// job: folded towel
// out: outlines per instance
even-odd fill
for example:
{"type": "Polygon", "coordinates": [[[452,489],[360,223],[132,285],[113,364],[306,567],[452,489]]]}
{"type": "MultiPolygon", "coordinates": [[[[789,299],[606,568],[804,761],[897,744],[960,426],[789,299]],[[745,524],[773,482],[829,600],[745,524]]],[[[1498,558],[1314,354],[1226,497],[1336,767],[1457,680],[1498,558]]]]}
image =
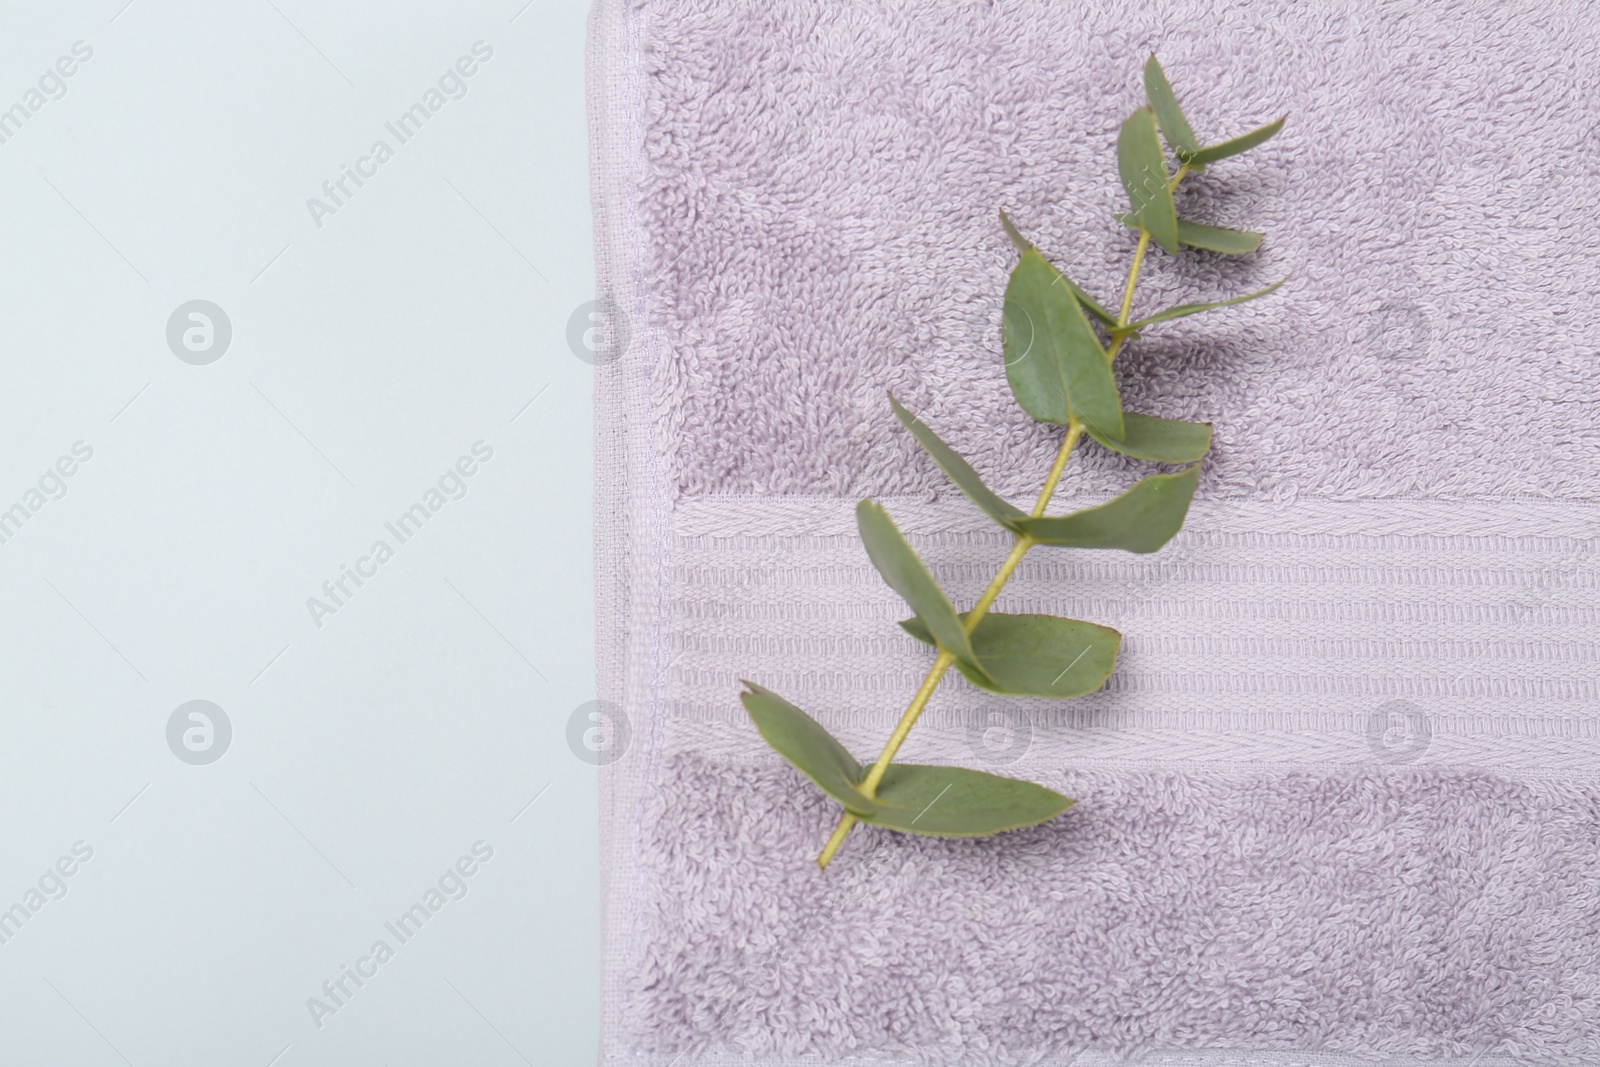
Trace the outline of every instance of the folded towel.
{"type": "MultiPolygon", "coordinates": [[[[1600,210],[1597,5],[1176,0],[1162,5],[895,0],[859,5],[710,0],[600,0],[591,12],[590,108],[599,298],[613,342],[596,368],[598,687],[627,744],[602,765],[606,972],[604,1058],[634,1064],[1093,1063],[1139,1054],[1154,1063],[1591,1062],[1600,1057],[1600,362],[1595,304],[1600,265],[1578,238],[1600,210]],[[996,220],[1001,207],[1076,282],[1114,303],[1134,244],[1113,159],[1117,127],[1144,98],[1139,72],[1155,51],[1203,141],[1289,116],[1278,137],[1181,184],[1182,216],[1267,234],[1251,256],[1151,252],[1134,310],[1237,295],[1293,275],[1268,298],[1151,328],[1117,359],[1127,409],[1215,424],[1215,441],[1185,530],[1156,555],[1037,549],[1001,596],[1003,610],[1051,612],[1119,627],[1124,650],[1105,690],[1074,702],[998,699],[949,676],[899,758],[989,767],[1075,796],[1073,809],[1043,826],[976,841],[935,840],[858,827],[826,873],[811,864],[838,811],[762,742],[737,700],[746,677],[806,708],[865,761],[874,757],[930,662],[855,536],[854,504],[882,501],[958,604],[971,605],[1009,545],[920,452],[887,407],[890,389],[1010,497],[1032,500],[1060,438],[1011,399],[998,350],[1001,296],[1016,255],[996,220]]],[[[1073,461],[1054,511],[1101,501],[1150,467],[1087,446],[1073,461]]]]}

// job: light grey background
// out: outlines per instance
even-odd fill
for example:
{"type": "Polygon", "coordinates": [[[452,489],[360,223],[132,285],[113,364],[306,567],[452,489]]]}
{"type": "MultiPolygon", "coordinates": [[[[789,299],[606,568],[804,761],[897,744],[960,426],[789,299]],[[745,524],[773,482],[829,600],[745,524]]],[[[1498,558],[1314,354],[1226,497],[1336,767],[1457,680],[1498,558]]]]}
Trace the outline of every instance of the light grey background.
{"type": "Polygon", "coordinates": [[[0,751],[0,910],[21,903],[77,841],[93,854],[0,945],[0,1062],[14,1065],[592,1063],[598,1042],[599,936],[595,768],[568,749],[568,717],[593,695],[590,366],[568,349],[568,318],[594,291],[582,92],[585,5],[577,0],[315,4],[304,0],[106,0],[0,6],[0,111],[20,102],[78,41],[93,51],[0,146],[0,303],[5,371],[0,397],[0,511],[21,503],[27,517],[0,547],[6,744],[0,751]],[[232,322],[231,346],[207,366],[181,361],[167,345],[168,316],[196,298],[215,302],[232,322]],[[168,717],[196,698],[223,708],[234,735],[219,761],[192,766],[168,748],[168,717]],[[406,944],[385,929],[480,840],[494,853],[406,944]],[[385,529],[481,440],[494,454],[404,545],[385,529]],[[493,52],[405,145],[385,129],[480,40],[493,52]],[[306,202],[382,138],[395,152],[319,226],[306,202]],[[382,538],[395,552],[319,626],[306,602],[382,538]],[[394,954],[317,1026],[307,1001],[383,939],[394,954]],[[80,440],[93,456],[60,481],[30,500],[28,492],[80,440]]]}

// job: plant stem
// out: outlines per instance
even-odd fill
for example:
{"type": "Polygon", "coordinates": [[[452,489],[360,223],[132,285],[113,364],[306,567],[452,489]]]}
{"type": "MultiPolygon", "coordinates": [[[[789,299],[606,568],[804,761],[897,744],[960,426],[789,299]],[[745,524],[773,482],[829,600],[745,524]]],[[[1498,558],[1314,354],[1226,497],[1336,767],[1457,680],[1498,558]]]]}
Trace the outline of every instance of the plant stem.
{"type": "MultiPolygon", "coordinates": [[[[869,798],[873,796],[895,755],[930,700],[954,659],[947,651],[941,650],[896,726],[880,755],[861,782],[860,789],[869,798]]],[[[1035,541],[1030,537],[1018,534],[1012,548],[995,576],[961,624],[968,635],[976,628],[1035,541]]],[[[1031,513],[1035,517],[1042,516],[1058,486],[1069,458],[1083,430],[1083,425],[1069,412],[1068,430],[1031,513]]],[[[1133,294],[1151,234],[1141,225],[1138,242],[1126,281],[1117,325],[1125,325],[1130,319],[1133,294]]],[[[857,821],[856,817],[847,811],[843,814],[816,861],[819,868],[825,869],[857,821]]],[[[1107,354],[1108,361],[1113,361],[1127,335],[1117,333],[1112,338],[1107,354]]],[[[1188,164],[1181,164],[1169,187],[1176,187],[1188,171],[1188,164]]]]}
{"type": "MultiPolygon", "coordinates": [[[[1139,236],[1132,263],[1125,286],[1123,298],[1118,318],[1118,326],[1124,325],[1129,321],[1134,291],[1141,265],[1150,240],[1150,232],[1141,226],[1139,236]]],[[[1122,335],[1118,335],[1113,342],[1120,341],[1122,335]]]]}

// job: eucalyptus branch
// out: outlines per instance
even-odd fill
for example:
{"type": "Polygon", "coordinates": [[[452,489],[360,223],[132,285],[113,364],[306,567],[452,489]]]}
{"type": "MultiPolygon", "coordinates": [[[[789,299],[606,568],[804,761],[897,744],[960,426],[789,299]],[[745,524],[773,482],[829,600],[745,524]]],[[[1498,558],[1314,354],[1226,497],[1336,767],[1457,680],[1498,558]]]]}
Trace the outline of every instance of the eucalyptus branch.
{"type": "Polygon", "coordinates": [[[934,836],[982,836],[1043,822],[1066,810],[1074,801],[1037,784],[961,768],[899,765],[893,759],[952,665],[979,688],[1008,695],[1071,698],[1100,689],[1112,671],[1122,635],[1105,626],[1047,615],[1003,615],[990,610],[1028,551],[1039,545],[1155,552],[1177,533],[1186,515],[1211,438],[1211,426],[1124,412],[1112,370],[1117,352],[1146,326],[1264,296],[1283,283],[1232,300],[1176,306],[1130,322],[1136,284],[1151,241],[1172,255],[1185,245],[1233,255],[1255,250],[1263,235],[1178,220],[1172,193],[1185,176],[1266,141],[1283,125],[1283,118],[1237,138],[1201,149],[1153,55],[1143,70],[1148,103],[1124,122],[1117,141],[1118,171],[1133,208],[1117,220],[1138,230],[1138,237],[1116,316],[1049,263],[1001,212],[1001,221],[1021,256],[1006,290],[1002,336],[1007,379],[1019,404],[1036,418],[1066,427],[1063,441],[1032,510],[1026,514],[988,489],[972,466],[890,395],[895,415],[970,500],[1015,538],[996,575],[969,611],[959,615],[881,505],[862,500],[857,509],[858,524],[872,564],[914,611],[900,626],[937,650],[937,656],[874,764],[864,769],[818,722],[771,692],[749,681],[741,698],[762,736],[845,810],[816,862],[825,869],[856,822],[934,836]],[[1055,518],[1044,514],[1083,435],[1109,449],[1134,458],[1191,465],[1178,473],[1150,475],[1107,503],[1055,518]],[[1162,138],[1179,160],[1170,178],[1162,138]],[[1102,344],[1091,318],[1105,331],[1110,343],[1102,344]]]}
{"type": "MultiPolygon", "coordinates": [[[[859,787],[864,795],[871,798],[894,756],[928,703],[947,670],[954,662],[954,656],[941,651],[878,758],[859,787]]],[[[1027,534],[1017,534],[1012,548],[996,575],[964,620],[963,629],[970,635],[1022,561],[1024,554],[1037,543],[1027,534]]],[[[1071,417],[1064,438],[1031,513],[1035,517],[1043,515],[1059,483],[1068,461],[1082,433],[1082,423],[1075,417],[1071,417]]],[[[1123,304],[1116,324],[1121,325],[1128,321],[1132,299],[1149,236],[1142,226],[1139,241],[1128,273],[1123,304]]],[[[855,817],[846,811],[817,859],[818,867],[825,869],[855,823],[855,817]]],[[[1108,358],[1113,361],[1125,334],[1113,338],[1108,358]]],[[[1181,167],[1172,184],[1176,186],[1186,172],[1181,167]]]]}

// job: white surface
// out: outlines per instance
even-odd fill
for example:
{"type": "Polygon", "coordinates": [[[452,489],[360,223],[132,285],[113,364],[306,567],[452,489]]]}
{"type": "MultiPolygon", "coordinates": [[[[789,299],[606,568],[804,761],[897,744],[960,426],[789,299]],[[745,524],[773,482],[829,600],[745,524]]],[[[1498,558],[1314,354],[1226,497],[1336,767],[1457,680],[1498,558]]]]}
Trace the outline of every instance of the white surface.
{"type": "Polygon", "coordinates": [[[13,505],[79,440],[94,452],[0,547],[6,743],[0,751],[0,910],[23,902],[48,868],[82,841],[94,854],[0,946],[0,1062],[8,1064],[557,1064],[593,1062],[598,1042],[599,954],[595,770],[568,750],[567,717],[593,694],[591,367],[568,350],[567,321],[594,290],[583,109],[583,3],[310,3],[305,0],[108,0],[0,8],[0,110],[18,101],[79,40],[94,52],[0,147],[0,299],[5,374],[0,396],[0,511],[13,505]],[[210,765],[186,764],[167,746],[168,717],[197,698],[222,707],[234,730],[226,754],[210,765]],[[234,336],[219,360],[192,366],[167,347],[168,316],[196,298],[224,308],[234,336]],[[385,529],[481,440],[494,456],[404,545],[385,529]],[[405,145],[385,129],[480,40],[494,53],[405,145]],[[406,944],[385,929],[480,840],[494,853],[406,944]],[[305,202],[383,138],[395,153],[319,227],[305,202]],[[306,602],[382,538],[395,553],[318,627],[306,602]],[[319,1026],[307,1002],[382,939],[394,953],[319,1026]]]}

